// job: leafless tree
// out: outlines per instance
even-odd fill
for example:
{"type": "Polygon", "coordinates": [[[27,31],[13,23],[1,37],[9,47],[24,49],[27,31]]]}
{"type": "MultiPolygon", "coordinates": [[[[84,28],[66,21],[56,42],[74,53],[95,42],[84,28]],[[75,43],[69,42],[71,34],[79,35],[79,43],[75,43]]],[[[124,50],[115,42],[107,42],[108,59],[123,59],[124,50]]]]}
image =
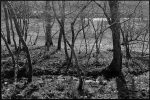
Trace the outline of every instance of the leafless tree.
{"type": "Polygon", "coordinates": [[[58,20],[60,30],[59,33],[60,31],[58,41],[57,51],[61,49],[61,39],[63,35],[64,44],[64,48],[66,57],[66,61],[68,61],[69,57],[67,49],[66,37],[65,32],[65,26],[64,28],[65,20],[65,1],[62,1],[61,6],[62,7],[59,6],[61,9],[60,13],[61,11],[60,19],[59,21],[59,17],[57,13],[56,14],[56,9],[54,7],[54,2],[52,2],[54,14],[56,18],[57,22],[58,20]]]}
{"type": "Polygon", "coordinates": [[[118,94],[118,98],[122,98],[127,99],[129,95],[127,85],[123,74],[121,70],[122,68],[122,56],[121,52],[120,37],[120,23],[119,6],[119,2],[117,1],[109,1],[110,12],[110,16],[106,11],[106,5],[104,2],[104,7],[99,4],[96,2],[97,5],[101,8],[102,8],[107,19],[109,25],[111,25],[110,30],[111,28],[112,33],[113,43],[113,59],[111,63],[108,67],[108,74],[112,73],[113,76],[114,74],[117,78],[116,79],[118,94]]]}
{"type": "Polygon", "coordinates": [[[23,32],[22,26],[21,28],[19,25],[19,23],[18,23],[16,14],[10,2],[6,1],[4,2],[7,6],[8,7],[13,19],[16,29],[17,33],[19,37],[20,41],[22,44],[24,48],[24,50],[26,53],[27,60],[28,64],[28,69],[27,67],[28,71],[27,74],[28,72],[27,78],[28,76],[28,83],[32,82],[32,67],[30,55],[28,48],[22,36],[23,32]]]}
{"type": "MultiPolygon", "coordinates": [[[[76,38],[77,38],[78,34],[80,31],[80,29],[75,35],[75,28],[74,30],[75,23],[80,14],[84,11],[91,2],[91,1],[88,2],[84,5],[73,19],[72,23],[71,21],[71,25],[70,28],[71,26],[72,39],[72,43],[73,44],[69,45],[69,42],[66,43],[70,46],[71,49],[71,55],[69,64],[73,58],[74,57],[75,58],[75,62],[78,72],[79,78],[79,82],[78,91],[81,95],[83,92],[83,77],[81,75],[82,71],[80,67],[79,68],[78,60],[75,53],[74,47],[76,38]]],[[[82,30],[84,27],[81,29],[82,30]]]]}
{"type": "Polygon", "coordinates": [[[14,43],[15,49],[16,52],[17,50],[17,46],[15,38],[16,34],[15,36],[15,32],[13,28],[13,24],[12,17],[11,18],[10,13],[8,9],[10,22],[12,34],[13,35],[12,38],[14,43]]]}

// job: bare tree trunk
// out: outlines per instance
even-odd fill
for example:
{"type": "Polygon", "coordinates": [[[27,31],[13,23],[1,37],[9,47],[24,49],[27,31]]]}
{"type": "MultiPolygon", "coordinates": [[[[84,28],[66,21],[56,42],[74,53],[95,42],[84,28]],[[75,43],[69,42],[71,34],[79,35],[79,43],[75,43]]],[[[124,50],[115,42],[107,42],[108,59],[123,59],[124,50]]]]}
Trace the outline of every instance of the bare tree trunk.
{"type": "Polygon", "coordinates": [[[9,15],[10,20],[11,30],[13,35],[12,38],[14,43],[15,49],[16,52],[17,50],[17,45],[15,39],[15,34],[13,28],[13,23],[11,15],[11,13],[9,11],[10,17],[9,15]]]}
{"type": "Polygon", "coordinates": [[[66,43],[67,38],[66,40],[65,29],[64,25],[65,21],[65,1],[62,1],[62,12],[61,16],[62,14],[61,19],[61,31],[60,32],[62,33],[64,42],[64,47],[66,58],[66,62],[64,63],[67,63],[66,71],[65,71],[66,73],[71,63],[68,53],[67,46],[67,41],[66,43]]]}
{"type": "MultiPolygon", "coordinates": [[[[57,50],[61,50],[61,40],[63,35],[64,46],[65,54],[66,57],[65,60],[66,60],[64,64],[62,66],[66,65],[67,63],[67,67],[66,70],[67,70],[70,63],[69,64],[70,60],[68,53],[67,46],[67,42],[65,41],[67,41],[65,33],[65,29],[64,25],[65,21],[65,1],[62,1],[61,14],[61,20],[59,20],[58,16],[57,16],[54,8],[54,4],[52,1],[53,7],[53,9],[57,22],[58,20],[60,31],[58,42],[58,45],[57,50]]],[[[58,73],[60,70],[59,68],[58,73]]]]}
{"type": "Polygon", "coordinates": [[[146,29],[146,32],[145,32],[143,41],[142,46],[142,51],[141,56],[144,56],[144,54],[145,42],[144,41],[146,40],[146,36],[148,32],[146,29]]]}
{"type": "Polygon", "coordinates": [[[95,35],[95,39],[96,43],[95,42],[96,46],[96,57],[95,55],[96,61],[96,66],[97,68],[98,60],[99,51],[98,42],[98,38],[97,40],[98,34],[97,36],[98,33],[96,31],[95,35]]]}
{"type": "Polygon", "coordinates": [[[85,31],[84,26],[85,21],[84,20],[83,16],[81,16],[81,22],[82,26],[83,36],[85,41],[86,53],[87,55],[87,43],[85,31]]]}
{"type": "Polygon", "coordinates": [[[61,50],[61,44],[62,36],[62,32],[60,30],[58,41],[58,45],[57,50],[61,50]]]}
{"type": "Polygon", "coordinates": [[[9,20],[8,22],[9,18],[8,15],[9,17],[8,12],[6,5],[3,3],[3,5],[5,16],[5,20],[6,28],[7,36],[7,40],[8,44],[11,44],[10,34],[9,25],[9,20]]]}
{"type": "Polygon", "coordinates": [[[11,14],[14,21],[14,22],[16,29],[17,33],[19,37],[20,42],[22,43],[24,47],[24,51],[26,52],[26,55],[28,63],[28,76],[27,74],[28,79],[28,81],[27,79],[28,83],[32,82],[32,67],[30,54],[27,46],[22,36],[23,33],[21,32],[23,32],[22,29],[22,28],[17,21],[17,18],[15,13],[11,5],[8,1],[5,1],[6,4],[9,9],[11,14]]]}
{"type": "Polygon", "coordinates": [[[24,34],[23,34],[25,42],[27,40],[27,36],[28,26],[28,21],[29,20],[25,19],[23,21],[23,28],[24,34]]]}
{"type": "Polygon", "coordinates": [[[39,30],[40,27],[37,23],[38,27],[38,28],[36,32],[37,32],[37,35],[35,40],[33,44],[34,45],[36,45],[39,35],[39,32],[40,28],[39,30]]]}
{"type": "Polygon", "coordinates": [[[16,76],[16,75],[15,69],[16,71],[15,66],[16,62],[15,64],[15,59],[12,52],[11,51],[7,42],[4,36],[4,33],[3,35],[1,30],[1,36],[5,43],[9,53],[11,55],[13,64],[14,74],[14,81],[15,81],[17,77],[16,76]]]}
{"type": "Polygon", "coordinates": [[[130,49],[129,48],[129,44],[127,44],[126,47],[126,56],[129,60],[131,58],[130,49]]]}
{"type": "Polygon", "coordinates": [[[52,18],[50,14],[49,13],[51,9],[50,4],[50,2],[48,1],[46,1],[45,11],[46,21],[46,28],[45,39],[46,43],[45,41],[45,46],[47,47],[47,51],[49,51],[49,48],[52,44],[53,45],[51,34],[51,30],[52,26],[51,23],[52,19],[51,21],[52,18]]]}
{"type": "Polygon", "coordinates": [[[128,36],[129,38],[128,34],[128,32],[125,37],[125,43],[126,51],[126,55],[127,59],[130,59],[131,57],[129,49],[130,51],[129,46],[128,36]]]}
{"type": "Polygon", "coordinates": [[[24,32],[25,30],[24,35],[24,40],[26,41],[27,40],[27,36],[28,32],[26,31],[28,31],[29,23],[29,12],[28,1],[25,1],[28,3],[26,4],[28,8],[25,8],[25,17],[26,19],[24,21],[25,25],[25,29],[24,32]]]}
{"type": "Polygon", "coordinates": [[[65,29],[64,25],[65,21],[65,1],[62,1],[62,12],[61,25],[61,31],[60,32],[62,33],[64,42],[64,48],[66,57],[66,61],[68,61],[69,57],[67,49],[66,37],[65,33],[65,29]]]}
{"type": "MultiPolygon", "coordinates": [[[[71,22],[71,26],[72,38],[72,43],[70,49],[71,47],[71,54],[69,58],[67,64],[66,71],[67,73],[67,71],[70,66],[72,62],[73,54],[74,47],[75,37],[74,28],[75,20],[72,24],[71,22]]],[[[69,44],[68,43],[68,45],[69,45],[69,44]]]]}
{"type": "MultiPolygon", "coordinates": [[[[78,60],[76,54],[75,53],[75,49],[74,51],[73,45],[71,45],[68,41],[67,39],[66,41],[67,43],[71,49],[72,53],[72,57],[74,57],[75,61],[75,66],[77,69],[77,71],[79,79],[79,84],[77,88],[79,94],[82,95],[83,95],[84,91],[83,84],[84,86],[83,82],[84,84],[84,80],[82,75],[80,74],[82,74],[82,70],[79,66],[78,60]]],[[[71,59],[71,58],[70,57],[70,59],[71,59]]]]}
{"type": "Polygon", "coordinates": [[[115,69],[115,71],[119,73],[119,75],[116,79],[117,88],[118,92],[118,98],[121,99],[128,99],[129,97],[128,89],[126,83],[124,76],[121,70],[122,68],[122,56],[121,52],[120,39],[120,27],[121,27],[119,23],[120,22],[119,7],[119,3],[117,0],[115,1],[109,1],[110,13],[111,18],[111,22],[108,24],[116,23],[114,24],[110,27],[112,32],[113,44],[113,60],[110,66],[111,67],[113,68],[111,69],[115,69]]]}
{"type": "Polygon", "coordinates": [[[121,31],[123,40],[123,44],[122,44],[125,48],[127,60],[128,59],[132,58],[131,57],[130,52],[129,49],[130,51],[128,38],[129,37],[128,33],[125,34],[126,27],[125,29],[126,25],[125,27],[126,24],[124,22],[124,32],[121,27],[121,31]]]}

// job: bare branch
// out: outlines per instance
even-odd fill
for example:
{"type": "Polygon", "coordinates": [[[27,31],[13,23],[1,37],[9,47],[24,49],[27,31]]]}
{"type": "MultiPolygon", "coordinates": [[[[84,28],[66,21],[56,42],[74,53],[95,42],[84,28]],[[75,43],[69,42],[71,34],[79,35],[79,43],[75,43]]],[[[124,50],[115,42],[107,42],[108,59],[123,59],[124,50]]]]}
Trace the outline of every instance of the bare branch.
{"type": "Polygon", "coordinates": [[[108,23],[111,23],[111,19],[107,13],[106,12],[106,4],[104,2],[104,7],[103,7],[98,3],[94,0],[95,3],[103,10],[104,14],[106,17],[108,21],[108,23]]]}
{"type": "Polygon", "coordinates": [[[85,8],[86,10],[86,7],[92,2],[90,1],[86,4],[85,4],[79,12],[74,19],[72,23],[73,26],[76,20],[83,11],[85,8]]]}

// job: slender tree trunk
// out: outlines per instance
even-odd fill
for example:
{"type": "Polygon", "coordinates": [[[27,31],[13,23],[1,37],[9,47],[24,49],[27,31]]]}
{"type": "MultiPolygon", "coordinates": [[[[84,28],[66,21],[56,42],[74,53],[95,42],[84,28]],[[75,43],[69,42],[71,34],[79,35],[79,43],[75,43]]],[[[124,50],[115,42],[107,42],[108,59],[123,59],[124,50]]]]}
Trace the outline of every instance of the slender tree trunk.
{"type": "Polygon", "coordinates": [[[25,2],[28,4],[26,4],[28,8],[25,8],[25,18],[26,18],[25,22],[25,26],[24,39],[26,42],[28,33],[29,21],[29,12],[28,1],[25,2]]]}
{"type": "MultiPolygon", "coordinates": [[[[82,74],[82,70],[79,65],[77,57],[75,53],[75,51],[73,47],[73,45],[71,45],[68,41],[67,39],[66,41],[67,43],[71,49],[72,53],[72,59],[74,56],[75,62],[75,66],[77,69],[77,71],[79,79],[79,84],[77,88],[79,94],[82,95],[84,94],[84,89],[83,87],[84,83],[83,85],[84,81],[82,74]]],[[[70,59],[71,59],[71,58],[70,57],[70,59]]]]}
{"type": "Polygon", "coordinates": [[[12,52],[11,51],[9,46],[3,34],[2,33],[1,31],[1,36],[5,43],[9,53],[11,55],[13,64],[14,74],[14,82],[16,79],[16,74],[15,69],[16,71],[15,67],[15,63],[16,65],[15,60],[15,59],[12,52]]]}
{"type": "Polygon", "coordinates": [[[85,22],[83,17],[81,15],[81,23],[82,25],[83,37],[85,41],[86,53],[87,55],[87,43],[86,36],[85,32],[84,25],[85,22]]]}
{"type": "Polygon", "coordinates": [[[58,45],[57,50],[61,50],[61,46],[62,34],[61,29],[60,31],[58,41],[58,45]]]}
{"type": "Polygon", "coordinates": [[[66,73],[70,65],[70,59],[68,54],[67,45],[65,31],[65,26],[64,28],[65,18],[65,1],[62,1],[62,12],[61,16],[62,14],[61,19],[61,32],[63,36],[64,44],[65,56],[67,57],[65,59],[67,64],[66,71],[65,71],[66,73]]]}
{"type": "Polygon", "coordinates": [[[11,4],[7,1],[5,1],[6,4],[9,9],[11,14],[14,21],[14,22],[18,36],[19,36],[19,39],[23,46],[24,46],[24,50],[26,53],[26,55],[28,63],[28,76],[27,74],[28,80],[27,79],[28,83],[32,82],[32,68],[31,59],[30,55],[29,50],[22,36],[23,33],[21,32],[23,32],[22,29],[22,28],[17,21],[17,18],[13,8],[12,8],[11,4]]]}
{"type": "Polygon", "coordinates": [[[141,56],[144,56],[144,54],[145,42],[144,41],[146,40],[146,36],[148,32],[146,31],[144,35],[144,37],[142,45],[142,51],[141,56]]]}
{"type": "Polygon", "coordinates": [[[122,56],[121,52],[120,37],[120,27],[121,27],[119,23],[120,22],[119,7],[119,2],[116,0],[114,1],[109,1],[110,12],[111,20],[110,24],[112,24],[113,24],[112,26],[110,27],[112,32],[113,44],[113,61],[112,61],[114,64],[115,65],[110,67],[113,67],[119,74],[119,75],[116,79],[117,88],[118,92],[118,98],[121,99],[128,99],[129,97],[128,89],[126,83],[124,76],[121,70],[122,68],[122,56]],[[114,24],[113,23],[116,23],[114,24]]]}
{"type": "Polygon", "coordinates": [[[129,38],[128,34],[128,32],[125,37],[125,43],[126,51],[126,55],[127,59],[130,59],[131,57],[129,49],[130,51],[129,46],[128,36],[129,38]]]}
{"type": "Polygon", "coordinates": [[[71,59],[68,54],[67,48],[67,44],[66,39],[64,28],[64,23],[62,23],[62,27],[61,28],[63,29],[61,29],[63,37],[64,43],[64,47],[65,53],[66,59],[65,57],[66,62],[64,62],[68,64],[67,65],[65,72],[66,74],[71,63],[71,59]]]}
{"type": "Polygon", "coordinates": [[[130,49],[129,48],[129,44],[127,44],[126,47],[126,56],[129,60],[131,58],[130,49]]]}
{"type": "Polygon", "coordinates": [[[27,40],[28,28],[28,22],[29,24],[28,20],[24,20],[26,21],[23,23],[25,23],[24,36],[24,40],[26,41],[27,40]]]}
{"type": "Polygon", "coordinates": [[[96,47],[96,56],[95,54],[96,62],[96,66],[97,68],[98,60],[99,50],[98,43],[98,39],[97,38],[98,36],[96,31],[95,35],[95,39],[96,43],[95,41],[96,47]]]}
{"type": "Polygon", "coordinates": [[[49,47],[52,45],[53,45],[51,34],[51,27],[52,29],[51,23],[52,19],[51,21],[52,18],[50,14],[47,12],[50,12],[51,8],[50,6],[50,2],[48,1],[46,1],[45,11],[46,21],[46,28],[45,39],[46,43],[45,41],[45,46],[47,47],[47,51],[49,51],[49,47]]]}
{"type": "MultiPolygon", "coordinates": [[[[74,49],[75,36],[74,29],[74,23],[71,23],[71,27],[72,37],[72,48],[74,49]]],[[[71,49],[71,54],[70,58],[69,63],[71,63],[73,54],[73,51],[71,49]]]]}
{"type": "Polygon", "coordinates": [[[9,24],[9,20],[8,22],[9,18],[8,15],[9,17],[8,12],[6,5],[3,3],[3,5],[5,16],[5,20],[6,28],[7,36],[7,40],[8,44],[11,44],[10,33],[9,24]]]}
{"type": "Polygon", "coordinates": [[[34,45],[36,45],[39,35],[39,31],[40,29],[39,30],[40,26],[38,25],[37,35],[35,40],[33,44],[34,45]]]}
{"type": "MultiPolygon", "coordinates": [[[[66,60],[68,60],[66,70],[65,72],[67,72],[67,71],[70,66],[72,62],[73,55],[73,51],[71,49],[71,54],[69,58],[66,60]]],[[[74,24],[71,23],[71,27],[72,35],[72,45],[71,46],[74,51],[74,37],[75,39],[74,30],[74,24]]]]}
{"type": "Polygon", "coordinates": [[[17,45],[15,39],[15,33],[13,29],[13,23],[11,15],[11,13],[9,11],[10,17],[9,15],[11,28],[12,34],[13,35],[12,38],[14,43],[15,49],[16,52],[17,50],[17,45]]]}
{"type": "Polygon", "coordinates": [[[66,58],[67,61],[69,58],[68,51],[67,50],[67,46],[65,33],[64,26],[64,22],[62,22],[62,26],[64,27],[61,27],[61,31],[63,36],[64,43],[64,47],[66,58]]]}
{"type": "MultiPolygon", "coordinates": [[[[125,31],[126,30],[125,26],[126,27],[124,22],[124,31],[121,29],[122,36],[123,40],[123,44],[122,45],[124,46],[126,53],[127,60],[128,59],[132,58],[131,57],[130,52],[129,49],[130,51],[129,45],[130,47],[128,39],[128,35],[127,31],[125,35],[125,31]]],[[[121,26],[120,25],[120,27],[121,27],[121,26]]]]}

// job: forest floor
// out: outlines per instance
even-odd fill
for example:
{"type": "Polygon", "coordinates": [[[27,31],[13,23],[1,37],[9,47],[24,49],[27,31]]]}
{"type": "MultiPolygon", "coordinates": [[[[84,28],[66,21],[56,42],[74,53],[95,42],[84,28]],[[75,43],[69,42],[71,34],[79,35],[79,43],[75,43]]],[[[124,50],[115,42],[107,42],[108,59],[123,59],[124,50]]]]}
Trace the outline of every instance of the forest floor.
{"type": "MultiPolygon", "coordinates": [[[[55,53],[57,47],[53,46],[49,49],[51,50],[45,52],[45,48],[46,47],[43,46],[39,47],[33,47],[29,48],[32,62],[33,70],[33,81],[29,84],[26,87],[25,83],[26,79],[22,75],[20,79],[17,83],[13,83],[13,73],[14,72],[8,71],[12,69],[12,65],[11,58],[8,54],[8,52],[7,52],[2,49],[1,50],[1,89],[2,99],[24,98],[25,99],[80,99],[116,99],[118,98],[116,86],[115,79],[108,81],[98,78],[99,82],[96,80],[87,76],[85,76],[84,87],[85,94],[84,96],[80,96],[77,91],[78,79],[76,76],[77,71],[75,67],[71,66],[67,74],[63,74],[65,69],[65,66],[62,67],[59,74],[57,71],[62,65],[65,59],[64,49],[55,53]],[[106,84],[101,84],[100,81],[101,81],[106,84]]],[[[138,99],[149,99],[149,66],[148,68],[149,62],[149,54],[148,56],[140,57],[141,54],[138,52],[131,52],[132,58],[132,59],[129,63],[130,68],[130,72],[129,74],[129,69],[125,67],[125,58],[123,55],[123,66],[122,70],[125,76],[129,90],[132,93],[129,95],[133,96],[138,99]],[[132,91],[133,89],[134,87],[134,91],[132,91]]],[[[88,59],[89,55],[85,55],[85,52],[81,52],[80,54],[77,54],[79,65],[82,69],[84,72],[89,71],[99,70],[104,67],[104,68],[108,66],[110,63],[112,59],[112,52],[110,51],[101,51],[99,55],[98,54],[99,60],[98,59],[99,64],[95,63],[95,56],[94,52],[90,58],[88,62],[88,59]]],[[[28,66],[24,63],[25,59],[24,53],[21,53],[21,55],[19,58],[20,65],[22,68],[22,66],[26,67],[28,66]]],[[[124,50],[123,53],[124,55],[124,50]]]]}

